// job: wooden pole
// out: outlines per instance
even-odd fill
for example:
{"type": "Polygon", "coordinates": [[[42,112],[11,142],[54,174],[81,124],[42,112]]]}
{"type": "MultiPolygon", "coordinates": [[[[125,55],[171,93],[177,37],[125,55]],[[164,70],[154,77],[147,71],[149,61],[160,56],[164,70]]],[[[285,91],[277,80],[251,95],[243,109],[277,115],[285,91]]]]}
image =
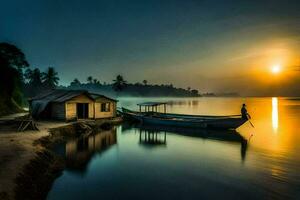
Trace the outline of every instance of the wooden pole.
{"type": "Polygon", "coordinates": [[[140,138],[139,139],[141,143],[142,139],[142,133],[140,128],[139,133],[140,131],[139,135],[140,133],[140,138]]]}
{"type": "Polygon", "coordinates": [[[95,102],[96,104],[95,100],[93,103],[94,113],[94,119],[96,119],[95,112],[95,102]]]}

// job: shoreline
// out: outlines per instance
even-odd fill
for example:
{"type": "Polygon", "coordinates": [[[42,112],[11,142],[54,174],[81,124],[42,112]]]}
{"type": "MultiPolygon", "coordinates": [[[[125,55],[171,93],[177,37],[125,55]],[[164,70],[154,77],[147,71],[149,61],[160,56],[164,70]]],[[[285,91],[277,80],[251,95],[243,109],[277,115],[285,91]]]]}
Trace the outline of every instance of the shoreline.
{"type": "Polygon", "coordinates": [[[0,131],[0,177],[0,200],[23,199],[45,199],[49,190],[50,190],[53,182],[60,174],[64,168],[64,159],[55,154],[51,149],[52,145],[58,142],[65,140],[70,137],[76,137],[87,132],[91,135],[93,131],[100,131],[122,122],[122,118],[116,118],[112,120],[102,120],[82,122],[81,121],[68,123],[62,122],[55,122],[43,121],[37,122],[40,131],[29,131],[21,132],[4,130],[6,131],[0,131]]]}

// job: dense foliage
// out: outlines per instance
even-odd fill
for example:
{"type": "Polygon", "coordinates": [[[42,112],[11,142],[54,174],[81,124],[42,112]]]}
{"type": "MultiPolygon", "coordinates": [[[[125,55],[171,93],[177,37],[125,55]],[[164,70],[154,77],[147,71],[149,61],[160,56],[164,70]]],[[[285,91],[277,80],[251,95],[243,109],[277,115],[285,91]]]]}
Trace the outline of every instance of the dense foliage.
{"type": "Polygon", "coordinates": [[[30,69],[24,53],[18,48],[15,45],[7,43],[0,43],[0,67],[1,71],[0,76],[0,115],[8,114],[17,112],[22,110],[22,107],[27,105],[27,98],[35,95],[41,92],[41,91],[55,88],[58,84],[59,79],[58,74],[53,67],[49,67],[45,72],[40,72],[39,68],[30,69]]]}
{"type": "Polygon", "coordinates": [[[25,84],[24,89],[25,87],[25,93],[26,97],[31,97],[36,95],[43,91],[56,88],[58,84],[59,79],[58,74],[53,67],[49,67],[46,71],[47,72],[42,72],[37,68],[33,69],[27,69],[25,73],[25,84]]]}
{"type": "Polygon", "coordinates": [[[23,72],[26,67],[27,69],[29,65],[26,59],[24,53],[18,48],[12,44],[4,43],[0,43],[0,67],[1,71],[0,76],[0,115],[3,114],[12,113],[22,109],[19,107],[25,104],[23,92],[23,72]]]}
{"type": "MultiPolygon", "coordinates": [[[[6,43],[0,43],[0,67],[1,71],[0,76],[0,115],[17,112],[20,111],[22,106],[26,106],[27,102],[26,99],[34,96],[45,90],[57,88],[59,79],[58,74],[53,67],[49,67],[45,72],[41,72],[39,68],[31,69],[23,52],[14,45],[6,43]]],[[[150,85],[147,80],[143,80],[142,83],[128,83],[122,75],[117,75],[113,82],[109,84],[104,82],[102,83],[97,79],[91,76],[87,77],[87,83],[81,83],[76,77],[67,87],[61,86],[61,88],[76,89],[83,89],[108,95],[119,96],[195,96],[199,96],[198,91],[190,88],[185,89],[181,88],[175,88],[172,84],[164,85],[150,85]]]]}

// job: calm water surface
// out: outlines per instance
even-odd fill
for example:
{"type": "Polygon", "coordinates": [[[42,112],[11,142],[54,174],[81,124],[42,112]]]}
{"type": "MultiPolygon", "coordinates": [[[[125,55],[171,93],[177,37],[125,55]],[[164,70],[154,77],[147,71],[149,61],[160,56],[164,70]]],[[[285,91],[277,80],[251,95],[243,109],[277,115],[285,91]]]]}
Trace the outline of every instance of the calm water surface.
{"type": "Polygon", "coordinates": [[[120,125],[108,131],[84,138],[70,140],[58,147],[57,151],[66,156],[67,166],[62,175],[57,179],[48,195],[48,199],[165,199],[218,199],[222,198],[241,199],[300,199],[300,100],[293,100],[286,98],[189,98],[167,99],[124,98],[120,99],[119,106],[137,109],[136,103],[155,100],[170,101],[167,110],[176,113],[221,115],[238,114],[242,103],[246,103],[255,128],[251,127],[249,123],[245,124],[235,132],[188,130],[180,130],[159,128],[155,130],[148,127],[133,127],[127,124],[120,125]]]}

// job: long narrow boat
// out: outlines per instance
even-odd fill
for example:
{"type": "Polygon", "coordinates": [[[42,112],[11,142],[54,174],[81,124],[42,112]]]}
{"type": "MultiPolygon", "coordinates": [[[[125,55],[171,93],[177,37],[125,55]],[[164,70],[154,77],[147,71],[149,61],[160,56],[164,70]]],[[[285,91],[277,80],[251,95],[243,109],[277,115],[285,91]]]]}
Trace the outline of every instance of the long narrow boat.
{"type": "Polygon", "coordinates": [[[152,110],[146,109],[145,108],[145,112],[139,111],[141,112],[133,111],[122,107],[122,113],[125,118],[136,120],[142,123],[156,125],[180,127],[202,128],[217,129],[224,129],[226,130],[231,129],[235,129],[239,127],[244,124],[248,120],[242,119],[240,115],[222,116],[217,116],[197,115],[193,115],[173,114],[157,112],[157,109],[154,109],[153,106],[161,105],[161,103],[150,103],[138,104],[141,109],[141,105],[148,105],[146,106],[152,105],[152,110]]]}
{"type": "Polygon", "coordinates": [[[122,108],[122,112],[126,112],[125,113],[129,112],[139,114],[149,115],[153,115],[165,117],[176,118],[193,119],[203,119],[201,118],[208,119],[216,119],[232,117],[241,117],[241,115],[229,115],[221,116],[203,115],[196,115],[182,114],[168,113],[154,112],[148,111],[150,112],[140,112],[127,109],[123,107],[122,108]]]}

